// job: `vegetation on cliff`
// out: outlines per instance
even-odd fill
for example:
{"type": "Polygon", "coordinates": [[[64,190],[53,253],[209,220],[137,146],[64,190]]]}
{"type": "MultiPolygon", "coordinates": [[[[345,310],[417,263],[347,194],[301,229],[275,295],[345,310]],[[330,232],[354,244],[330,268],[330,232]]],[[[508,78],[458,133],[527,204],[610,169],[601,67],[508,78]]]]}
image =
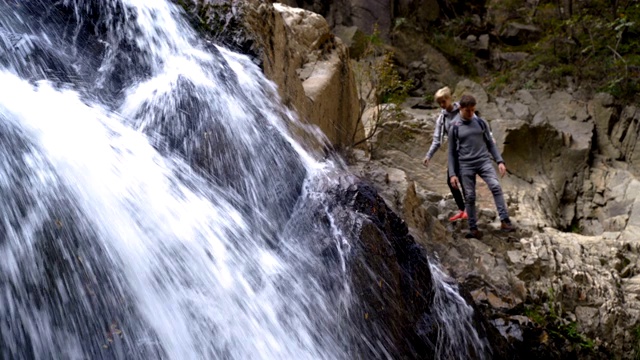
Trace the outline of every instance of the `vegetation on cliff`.
{"type": "MultiPolygon", "coordinates": [[[[561,2],[548,1],[525,2],[512,0],[492,1],[488,8],[488,18],[483,22],[473,21],[474,14],[468,11],[461,16],[444,22],[444,31],[437,32],[430,37],[435,46],[457,62],[468,65],[471,51],[461,51],[461,47],[451,46],[471,34],[490,33],[492,42],[503,52],[522,52],[530,54],[526,59],[511,64],[498,70],[489,66],[490,71],[487,77],[495,90],[533,87],[539,81],[562,87],[566,85],[567,77],[591,92],[600,91],[609,93],[619,98],[630,100],[634,98],[640,89],[640,2],[636,0],[612,1],[597,0],[580,2],[570,0],[561,2]],[[534,36],[507,39],[504,35],[508,24],[518,23],[535,26],[534,36]]],[[[474,67],[462,66],[467,71],[467,75],[475,75],[474,67]]]]}

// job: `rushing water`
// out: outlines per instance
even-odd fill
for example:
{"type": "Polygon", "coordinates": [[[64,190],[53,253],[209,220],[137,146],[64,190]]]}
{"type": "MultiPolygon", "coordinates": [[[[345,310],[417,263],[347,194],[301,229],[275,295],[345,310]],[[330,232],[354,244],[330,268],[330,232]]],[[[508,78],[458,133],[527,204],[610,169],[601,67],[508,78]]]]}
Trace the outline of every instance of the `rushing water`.
{"type": "Polygon", "coordinates": [[[434,285],[434,296],[433,307],[436,318],[441,325],[438,329],[435,357],[437,359],[486,359],[491,350],[487,343],[481,339],[472,321],[474,310],[460,294],[457,284],[439,268],[436,261],[430,261],[430,267],[434,285]]]}
{"type": "Polygon", "coordinates": [[[0,234],[0,358],[7,359],[162,359],[341,359],[350,354],[349,310],[353,303],[344,256],[350,249],[349,242],[327,209],[328,230],[320,236],[334,245],[340,258],[330,277],[338,286],[329,291],[322,286],[323,263],[313,246],[300,239],[317,230],[297,214],[304,214],[305,200],[324,196],[310,190],[309,184],[324,177],[333,164],[318,161],[289,136],[288,127],[296,121],[279,103],[274,88],[248,58],[199,40],[172,3],[159,0],[67,0],[55,2],[36,0],[0,0],[0,234]]]}
{"type": "Polygon", "coordinates": [[[202,358],[284,358],[341,359],[344,348],[337,335],[340,321],[311,281],[291,269],[296,264],[273,249],[274,243],[289,240],[278,235],[302,190],[303,180],[322,172],[322,167],[288,138],[283,119],[287,115],[279,106],[273,90],[247,58],[199,42],[168,1],[130,1],[105,1],[99,10],[92,2],[60,3],[54,7],[38,2],[1,2],[2,69],[0,73],[1,165],[2,223],[0,290],[0,354],[5,358],[202,358]],[[318,321],[335,331],[317,337],[318,321]],[[86,25],[105,31],[99,39],[92,37],[86,25]]]}

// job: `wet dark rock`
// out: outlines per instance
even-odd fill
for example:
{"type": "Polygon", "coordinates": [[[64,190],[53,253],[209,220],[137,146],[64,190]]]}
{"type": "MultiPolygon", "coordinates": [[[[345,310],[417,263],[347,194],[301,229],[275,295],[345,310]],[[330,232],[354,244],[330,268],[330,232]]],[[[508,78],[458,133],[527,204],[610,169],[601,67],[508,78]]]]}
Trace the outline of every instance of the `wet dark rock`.
{"type": "MultiPolygon", "coordinates": [[[[362,335],[348,339],[357,358],[386,358],[388,353],[392,358],[421,359],[435,356],[438,340],[438,332],[443,325],[438,321],[433,306],[434,286],[427,254],[409,233],[406,223],[393,212],[370,184],[354,176],[338,170],[329,176],[330,180],[313,180],[309,183],[285,230],[285,237],[292,237],[304,232],[306,245],[315,248],[315,252],[325,260],[306,270],[316,274],[327,289],[336,289],[341,281],[348,281],[357,300],[351,307],[349,323],[356,328],[353,333],[362,335]],[[336,238],[336,232],[344,237],[336,238]]],[[[473,322],[480,337],[491,344],[491,355],[487,358],[498,359],[511,359],[509,347],[493,326],[476,311],[473,322]]],[[[471,296],[462,289],[463,296],[469,304],[473,304],[471,296]]],[[[473,349],[468,349],[474,355],[473,349]]]]}
{"type": "Polygon", "coordinates": [[[184,8],[193,26],[210,41],[224,46],[235,51],[251,56],[256,62],[260,62],[259,51],[259,47],[255,46],[256,37],[247,26],[245,21],[248,2],[236,0],[211,0],[197,1],[171,0],[184,8]]]}
{"type": "Polygon", "coordinates": [[[23,77],[36,81],[46,79],[67,86],[79,85],[83,88],[95,89],[104,97],[114,99],[121,95],[121,90],[148,76],[151,68],[149,50],[140,46],[118,32],[125,22],[130,23],[132,14],[125,11],[122,4],[118,2],[111,2],[109,11],[104,11],[102,2],[90,0],[79,1],[77,5],[73,2],[56,2],[52,4],[36,0],[21,1],[19,5],[0,1],[0,64],[7,65],[23,77]]]}

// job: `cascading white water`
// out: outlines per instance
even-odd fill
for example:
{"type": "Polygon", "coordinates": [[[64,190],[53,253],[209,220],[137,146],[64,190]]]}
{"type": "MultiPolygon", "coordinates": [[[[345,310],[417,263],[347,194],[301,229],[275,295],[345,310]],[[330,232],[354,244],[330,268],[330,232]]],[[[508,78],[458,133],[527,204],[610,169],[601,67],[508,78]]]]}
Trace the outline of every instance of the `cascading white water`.
{"type": "MultiPolygon", "coordinates": [[[[103,56],[93,84],[81,81],[61,86],[28,58],[42,46],[55,61],[57,39],[26,19],[38,15],[18,8],[16,4],[4,3],[2,30],[12,36],[4,36],[6,69],[0,71],[0,125],[5,137],[22,145],[2,144],[2,194],[13,201],[3,204],[2,223],[6,235],[0,244],[3,253],[0,310],[8,320],[0,326],[0,355],[4,358],[66,358],[277,359],[337,359],[345,356],[339,314],[309,274],[296,272],[296,263],[271,247],[274,241],[287,242],[287,238],[272,239],[277,233],[260,227],[282,228],[306,177],[320,176],[323,167],[288,137],[283,118],[286,112],[277,105],[273,86],[267,83],[248,59],[219,48],[206,51],[168,1],[136,1],[102,3],[103,24],[108,28],[103,56]],[[123,41],[133,47],[127,55],[143,67],[119,96],[107,97],[100,93],[119,68],[123,41]],[[212,170],[197,168],[198,156],[208,157],[212,170]],[[332,331],[317,335],[321,327],[332,331]]],[[[71,6],[78,21],[74,41],[80,33],[91,3],[79,1],[71,6]]],[[[70,67],[84,73],[89,62],[77,62],[70,67]]]]}
{"type": "MultiPolygon", "coordinates": [[[[356,357],[351,340],[356,337],[382,357],[392,357],[384,331],[371,340],[351,329],[352,292],[347,258],[353,246],[349,231],[318,198],[326,196],[308,183],[332,182],[325,173],[335,165],[318,161],[289,136],[288,127],[296,123],[292,115],[279,104],[274,87],[248,58],[201,41],[170,2],[161,0],[66,0],[52,4],[41,0],[0,0],[0,234],[0,358],[35,359],[337,359],[356,357]],[[327,242],[339,259],[330,270],[322,253],[327,242]],[[303,216],[323,216],[328,224],[321,228],[303,216]]],[[[469,346],[482,354],[483,349],[469,322],[454,325],[449,316],[472,315],[457,293],[432,269],[436,283],[434,310],[442,326],[441,358],[470,355],[469,346]]]]}
{"type": "Polygon", "coordinates": [[[473,309],[460,294],[457,286],[439,267],[436,261],[430,261],[430,267],[434,285],[434,293],[433,310],[438,321],[442,325],[439,327],[436,346],[436,359],[474,359],[485,360],[490,352],[490,348],[484,339],[481,339],[473,323],[473,309]]]}

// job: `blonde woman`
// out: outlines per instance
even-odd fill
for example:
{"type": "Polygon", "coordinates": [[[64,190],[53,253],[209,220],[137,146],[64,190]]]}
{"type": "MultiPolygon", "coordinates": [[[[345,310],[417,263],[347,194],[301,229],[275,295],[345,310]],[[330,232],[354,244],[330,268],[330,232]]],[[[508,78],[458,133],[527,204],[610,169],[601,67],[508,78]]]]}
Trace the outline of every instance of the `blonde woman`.
{"type": "MultiPolygon", "coordinates": [[[[423,166],[428,167],[430,160],[449,134],[449,130],[454,119],[458,116],[460,108],[459,103],[452,101],[451,91],[449,87],[445,87],[438,90],[434,96],[436,101],[442,109],[438,119],[437,119],[432,143],[423,161],[423,166]]],[[[447,172],[447,183],[460,212],[449,218],[450,222],[468,218],[465,208],[464,199],[460,188],[453,187],[450,181],[449,169],[447,172]]]]}

